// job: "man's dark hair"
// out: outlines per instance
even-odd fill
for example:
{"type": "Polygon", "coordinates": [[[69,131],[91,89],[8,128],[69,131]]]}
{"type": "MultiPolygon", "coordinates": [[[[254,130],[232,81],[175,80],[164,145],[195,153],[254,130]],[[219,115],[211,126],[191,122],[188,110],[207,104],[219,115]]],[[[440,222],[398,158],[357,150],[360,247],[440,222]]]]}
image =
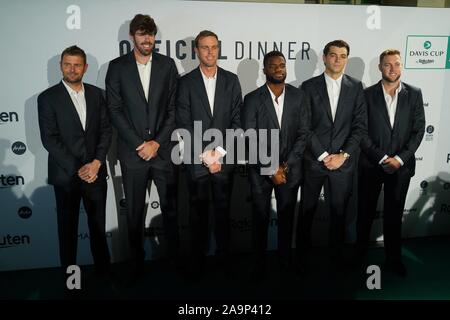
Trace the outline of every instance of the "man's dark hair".
{"type": "Polygon", "coordinates": [[[198,48],[198,44],[200,40],[200,39],[211,36],[216,38],[219,42],[218,37],[214,32],[207,30],[203,30],[196,36],[195,41],[195,47],[198,48]]]}
{"type": "Polygon", "coordinates": [[[63,58],[65,55],[78,56],[82,57],[84,61],[84,64],[86,64],[86,55],[84,51],[80,48],[75,45],[65,48],[61,55],[61,60],[62,62],[63,58]]]}
{"type": "Polygon", "coordinates": [[[379,63],[381,64],[384,57],[390,55],[399,55],[400,57],[400,51],[395,49],[389,49],[385,50],[380,54],[379,59],[379,63]]]}
{"type": "Polygon", "coordinates": [[[286,61],[285,57],[282,52],[273,50],[275,51],[268,52],[264,57],[263,62],[264,69],[265,68],[267,67],[267,64],[270,58],[275,57],[281,57],[286,61]]]}
{"type": "Polygon", "coordinates": [[[326,45],[323,50],[323,54],[326,56],[328,53],[331,46],[334,46],[340,48],[344,48],[344,46],[347,50],[347,56],[348,56],[350,52],[350,48],[348,44],[348,43],[343,40],[335,40],[326,44],[326,45]]]}
{"type": "Polygon", "coordinates": [[[153,19],[149,15],[137,14],[135,16],[130,23],[130,26],[129,31],[130,35],[134,36],[137,31],[141,31],[145,34],[154,35],[152,36],[156,35],[157,31],[157,27],[153,19]]]}

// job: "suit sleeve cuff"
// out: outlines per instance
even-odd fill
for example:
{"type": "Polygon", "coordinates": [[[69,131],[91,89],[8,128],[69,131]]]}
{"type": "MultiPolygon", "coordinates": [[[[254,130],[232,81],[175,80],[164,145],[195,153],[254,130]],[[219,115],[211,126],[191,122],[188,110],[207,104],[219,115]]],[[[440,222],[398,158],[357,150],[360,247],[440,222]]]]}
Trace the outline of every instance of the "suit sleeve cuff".
{"type": "Polygon", "coordinates": [[[401,164],[402,167],[404,164],[404,163],[402,159],[397,155],[393,157],[401,164]]]}
{"type": "Polygon", "coordinates": [[[94,162],[95,160],[99,161],[100,165],[104,165],[105,161],[105,159],[103,157],[97,156],[91,161],[94,162]]]}
{"type": "Polygon", "coordinates": [[[389,157],[386,155],[384,155],[382,159],[377,163],[380,165],[384,164],[382,163],[389,157]]]}
{"type": "Polygon", "coordinates": [[[220,157],[224,157],[226,154],[227,153],[225,149],[224,150],[221,146],[217,146],[215,149],[215,151],[220,152],[218,153],[222,156],[220,157]]]}
{"type": "Polygon", "coordinates": [[[328,156],[329,154],[329,153],[325,151],[325,152],[320,155],[317,160],[320,162],[322,162],[324,158],[328,156]]]}
{"type": "Polygon", "coordinates": [[[135,147],[135,150],[137,150],[137,148],[143,145],[146,141],[143,141],[135,147]]]}

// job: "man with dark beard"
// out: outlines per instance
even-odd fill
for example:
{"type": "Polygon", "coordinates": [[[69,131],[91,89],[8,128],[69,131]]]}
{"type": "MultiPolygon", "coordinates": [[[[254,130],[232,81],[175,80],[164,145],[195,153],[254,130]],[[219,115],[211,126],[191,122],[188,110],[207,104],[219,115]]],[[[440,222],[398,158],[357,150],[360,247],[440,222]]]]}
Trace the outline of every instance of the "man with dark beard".
{"type": "Polygon", "coordinates": [[[410,180],[415,172],[415,153],[419,146],[424,135],[425,119],[421,90],[401,81],[402,64],[399,50],[386,50],[380,54],[379,69],[382,74],[382,80],[365,90],[368,113],[368,134],[363,136],[361,143],[362,152],[359,163],[359,180],[357,238],[358,259],[362,260],[366,251],[373,219],[375,218],[378,199],[382,184],[384,184],[384,199],[383,220],[384,242],[386,258],[386,267],[401,276],[407,276],[407,271],[401,259],[401,232],[403,211],[410,180]]]}
{"type": "MultiPolygon", "coordinates": [[[[266,54],[263,61],[266,78],[266,84],[245,96],[241,119],[244,130],[253,129],[267,129],[267,149],[257,153],[270,154],[273,159],[273,153],[278,154],[278,164],[262,164],[259,157],[256,164],[249,163],[248,175],[251,187],[253,210],[252,220],[253,232],[254,267],[252,271],[255,279],[261,279],[265,272],[265,252],[267,248],[267,238],[271,204],[271,195],[274,188],[277,205],[278,227],[278,246],[280,262],[283,273],[287,270],[291,263],[291,248],[293,232],[294,215],[298,191],[302,176],[302,159],[308,136],[308,122],[306,110],[302,102],[304,94],[298,89],[285,83],[286,75],[286,63],[284,55],[276,50],[266,54]],[[277,129],[279,133],[279,139],[275,145],[271,145],[271,140],[270,136],[277,129]],[[263,175],[263,166],[274,167],[270,175],[263,175]]],[[[249,155],[250,160],[253,155],[249,155]]]]}
{"type": "Polygon", "coordinates": [[[174,103],[178,73],[173,59],[154,52],[155,36],[158,30],[154,21],[149,15],[137,14],[130,23],[129,33],[135,48],[129,53],[110,62],[106,78],[107,102],[112,123],[118,132],[118,157],[120,161],[123,180],[127,212],[128,235],[133,266],[133,278],[142,274],[145,256],[144,245],[145,204],[146,192],[149,182],[154,181],[159,196],[164,227],[168,245],[168,253],[172,266],[177,257],[179,244],[176,201],[177,189],[175,169],[170,156],[173,145],[170,138],[175,126],[175,110],[174,103]]]}

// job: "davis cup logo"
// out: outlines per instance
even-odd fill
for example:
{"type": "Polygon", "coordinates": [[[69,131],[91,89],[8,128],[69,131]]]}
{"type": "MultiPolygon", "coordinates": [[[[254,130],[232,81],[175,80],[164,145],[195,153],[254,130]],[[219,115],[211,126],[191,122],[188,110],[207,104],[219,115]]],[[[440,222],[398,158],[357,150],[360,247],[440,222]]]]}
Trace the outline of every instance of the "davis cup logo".
{"type": "Polygon", "coordinates": [[[450,63],[448,64],[449,55],[448,48],[449,37],[447,36],[426,35],[422,36],[418,35],[409,35],[407,38],[405,68],[420,69],[445,69],[450,67],[450,63]]]}

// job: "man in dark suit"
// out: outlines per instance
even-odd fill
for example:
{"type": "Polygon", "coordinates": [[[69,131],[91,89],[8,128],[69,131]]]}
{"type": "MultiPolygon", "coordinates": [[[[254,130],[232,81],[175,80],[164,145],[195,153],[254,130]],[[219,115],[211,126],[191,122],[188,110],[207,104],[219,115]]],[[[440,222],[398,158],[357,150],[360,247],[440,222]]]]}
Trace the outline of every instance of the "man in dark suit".
{"type": "Polygon", "coordinates": [[[186,149],[184,162],[186,166],[186,171],[190,194],[190,217],[192,246],[196,271],[201,273],[204,266],[208,235],[208,209],[211,204],[214,208],[214,226],[217,249],[216,253],[225,264],[230,250],[230,223],[229,218],[230,200],[233,178],[234,159],[229,159],[225,156],[227,148],[233,148],[233,145],[224,145],[223,141],[216,140],[207,146],[208,142],[202,139],[204,132],[214,130],[224,139],[227,129],[240,129],[240,112],[242,101],[241,87],[236,75],[217,66],[219,47],[218,36],[214,33],[206,30],[199,33],[195,40],[195,51],[200,61],[200,66],[182,77],[179,82],[176,104],[176,114],[177,126],[186,130],[192,138],[193,144],[185,144],[186,149]],[[200,145],[198,152],[194,144],[200,145]],[[212,194],[212,199],[209,198],[209,190],[212,194]],[[200,130],[193,130],[200,125],[200,130]]]}
{"type": "Polygon", "coordinates": [[[360,260],[364,257],[368,244],[372,222],[376,215],[377,203],[382,184],[384,184],[384,200],[383,219],[384,241],[387,267],[401,276],[406,276],[407,272],[401,258],[401,233],[403,212],[407,193],[411,177],[415,174],[415,153],[419,146],[423,137],[425,128],[425,117],[421,90],[401,81],[402,64],[399,50],[387,50],[381,53],[379,61],[379,69],[382,75],[382,80],[365,90],[368,114],[368,134],[363,136],[361,143],[362,152],[360,157],[359,170],[358,214],[357,227],[357,246],[360,260]]]}
{"type": "MultiPolygon", "coordinates": [[[[255,254],[254,267],[253,271],[257,277],[263,274],[265,270],[265,252],[267,248],[267,239],[271,202],[271,195],[274,188],[277,205],[278,227],[278,247],[281,266],[283,271],[287,270],[291,263],[291,254],[295,208],[298,190],[302,175],[302,160],[308,134],[308,121],[306,109],[302,103],[303,95],[300,90],[285,83],[286,75],[286,62],[283,54],[277,51],[273,51],[266,54],[263,61],[266,78],[266,84],[246,95],[242,112],[242,125],[244,130],[253,129],[257,130],[267,129],[267,151],[262,149],[263,154],[277,155],[278,164],[270,175],[264,175],[261,171],[262,164],[260,160],[255,164],[249,163],[248,175],[251,187],[253,210],[252,220],[253,232],[253,249],[255,254]],[[270,135],[278,130],[279,138],[276,144],[272,146],[270,135]]],[[[258,141],[249,142],[258,145],[258,141]]],[[[249,159],[253,158],[249,154],[249,159]]]]}
{"type": "Polygon", "coordinates": [[[111,128],[109,123],[105,101],[100,88],[82,82],[83,76],[87,69],[86,56],[84,51],[76,46],[71,46],[62,52],[60,65],[63,77],[62,81],[56,85],[46,90],[38,96],[38,113],[41,138],[43,145],[48,152],[48,182],[54,186],[56,202],[60,260],[63,267],[76,264],[80,200],[82,199],[87,214],[91,249],[97,274],[105,274],[109,271],[110,263],[110,258],[105,231],[105,215],[107,188],[106,178],[107,174],[106,157],[111,141],[111,128]]]}
{"type": "Polygon", "coordinates": [[[173,266],[177,259],[179,243],[176,199],[177,195],[176,172],[170,157],[173,144],[170,138],[175,126],[175,110],[174,105],[178,73],[173,59],[154,52],[155,36],[158,30],[154,21],[149,15],[137,14],[130,23],[130,36],[134,44],[134,49],[129,53],[110,62],[106,78],[107,103],[110,113],[112,123],[118,132],[118,157],[120,161],[126,202],[127,214],[128,234],[132,260],[134,278],[142,274],[145,257],[144,244],[144,233],[146,210],[145,201],[148,184],[154,181],[159,195],[164,228],[167,239],[169,260],[173,266]]]}
{"type": "Polygon", "coordinates": [[[319,196],[322,188],[325,183],[325,195],[330,204],[330,235],[329,240],[332,251],[332,256],[339,266],[342,262],[342,249],[345,238],[345,213],[352,186],[352,177],[355,169],[356,157],[362,135],[367,131],[366,106],[361,82],[344,74],[344,69],[348,60],[349,48],[348,44],[342,40],[336,40],[327,44],[323,51],[323,61],[325,65],[325,72],[304,82],[301,86],[306,96],[306,104],[310,117],[310,124],[311,136],[305,153],[304,174],[304,185],[302,189],[302,214],[299,220],[298,229],[297,246],[299,250],[301,267],[307,267],[307,253],[311,243],[311,230],[319,196]]]}

